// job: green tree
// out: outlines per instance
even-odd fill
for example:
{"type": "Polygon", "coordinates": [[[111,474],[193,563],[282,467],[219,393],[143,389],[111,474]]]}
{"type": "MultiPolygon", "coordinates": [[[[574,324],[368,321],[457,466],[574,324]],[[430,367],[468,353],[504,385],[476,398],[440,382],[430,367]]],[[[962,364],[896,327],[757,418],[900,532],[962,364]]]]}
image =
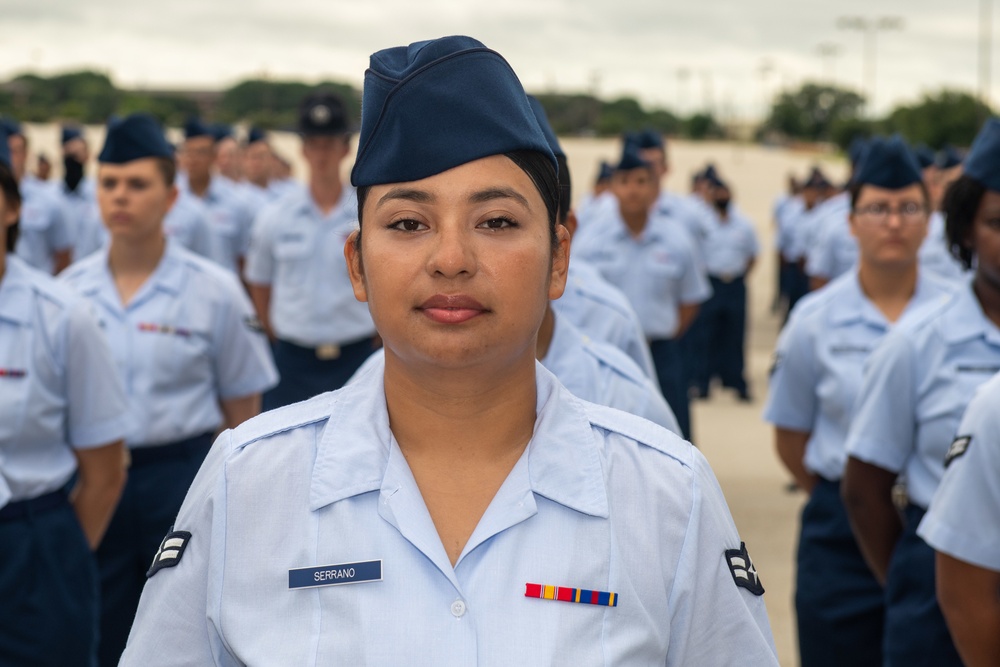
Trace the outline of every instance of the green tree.
{"type": "Polygon", "coordinates": [[[886,132],[900,132],[912,143],[924,143],[937,149],[947,143],[960,146],[969,146],[982,124],[991,114],[991,110],[969,93],[951,90],[943,90],[937,93],[925,95],[922,100],[912,105],[902,105],[892,110],[883,123],[886,132]]]}
{"type": "Polygon", "coordinates": [[[853,91],[824,84],[806,83],[797,90],[782,92],[773,103],[769,116],[761,129],[763,133],[778,133],[786,137],[814,141],[828,141],[833,139],[834,129],[857,120],[864,104],[864,98],[853,91]]]}
{"type": "Polygon", "coordinates": [[[348,111],[350,122],[356,126],[360,117],[360,93],[350,85],[332,82],[325,82],[315,85],[292,81],[246,80],[225,91],[219,110],[220,119],[231,122],[245,120],[268,129],[287,128],[295,128],[298,118],[298,108],[302,98],[315,89],[321,88],[333,91],[343,99],[348,111]]]}

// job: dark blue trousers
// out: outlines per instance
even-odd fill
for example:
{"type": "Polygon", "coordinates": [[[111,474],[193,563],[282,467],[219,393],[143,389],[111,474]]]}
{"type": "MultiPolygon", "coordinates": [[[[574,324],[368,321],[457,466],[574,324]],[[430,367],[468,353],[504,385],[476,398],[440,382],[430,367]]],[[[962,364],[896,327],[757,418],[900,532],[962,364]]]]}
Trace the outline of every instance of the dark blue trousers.
{"type": "Polygon", "coordinates": [[[692,440],[689,406],[688,387],[688,376],[684,369],[681,343],[673,339],[661,339],[650,341],[650,349],[661,390],[664,397],[674,413],[685,439],[692,440]]]}
{"type": "Polygon", "coordinates": [[[697,320],[698,326],[695,339],[697,348],[691,359],[695,365],[694,384],[703,396],[707,395],[712,377],[719,377],[724,387],[735,389],[741,396],[747,392],[744,368],[745,364],[746,310],[747,293],[744,278],[740,276],[728,282],[715,277],[710,277],[713,294],[700,308],[697,320]]]}
{"type": "Polygon", "coordinates": [[[96,664],[98,603],[97,572],[93,556],[76,516],[64,493],[58,497],[46,496],[51,502],[43,502],[33,507],[31,502],[4,507],[6,516],[0,516],[0,665],[14,667],[91,667],[96,664]]]}
{"type": "Polygon", "coordinates": [[[885,666],[890,667],[916,667],[925,665],[929,667],[959,667],[963,664],[954,645],[936,598],[935,557],[934,550],[915,533],[926,510],[911,504],[905,509],[905,527],[893,553],[887,577],[886,591],[885,666]]]}
{"type": "Polygon", "coordinates": [[[851,530],[847,514],[840,497],[840,482],[820,480],[802,511],[797,560],[795,603],[801,667],[879,667],[882,663],[883,628],[885,611],[883,590],[865,562],[851,530]]]}
{"type": "Polygon", "coordinates": [[[371,337],[341,346],[336,359],[318,359],[315,348],[303,347],[284,340],[275,341],[273,348],[275,363],[280,376],[279,384],[264,394],[262,404],[265,411],[309,399],[321,393],[335,390],[344,386],[362,364],[377,348],[371,337]]]}
{"type": "Polygon", "coordinates": [[[125,647],[146,578],[146,573],[163,539],[173,525],[186,494],[211,445],[213,434],[206,434],[172,444],[131,450],[132,461],[123,495],[97,552],[101,584],[100,638],[98,656],[101,667],[116,667],[125,647]]]}

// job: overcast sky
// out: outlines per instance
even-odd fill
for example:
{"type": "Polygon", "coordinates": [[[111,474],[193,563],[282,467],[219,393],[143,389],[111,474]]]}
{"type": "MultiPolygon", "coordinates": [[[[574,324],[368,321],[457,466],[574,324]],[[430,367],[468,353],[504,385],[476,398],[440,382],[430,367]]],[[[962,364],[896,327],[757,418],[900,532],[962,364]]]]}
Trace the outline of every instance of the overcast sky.
{"type": "MultiPolygon", "coordinates": [[[[507,57],[529,92],[598,90],[602,96],[631,95],[647,104],[690,112],[710,105],[722,116],[759,114],[766,95],[807,79],[821,80],[831,71],[837,84],[863,88],[862,32],[837,30],[838,16],[902,17],[903,30],[878,32],[876,107],[881,110],[946,86],[976,91],[978,78],[978,37],[981,0],[842,0],[832,3],[775,0],[416,0],[171,0],[154,12],[150,3],[132,0],[1,0],[0,5],[0,80],[30,69],[46,73],[86,67],[102,69],[123,86],[214,88],[264,73],[273,78],[336,79],[360,85],[372,51],[448,34],[469,34],[507,57]],[[840,55],[824,61],[817,49],[823,43],[839,45],[840,55]],[[774,72],[762,77],[762,64],[771,63],[774,72]]],[[[993,100],[1000,96],[1000,74],[994,66],[993,100]]]]}

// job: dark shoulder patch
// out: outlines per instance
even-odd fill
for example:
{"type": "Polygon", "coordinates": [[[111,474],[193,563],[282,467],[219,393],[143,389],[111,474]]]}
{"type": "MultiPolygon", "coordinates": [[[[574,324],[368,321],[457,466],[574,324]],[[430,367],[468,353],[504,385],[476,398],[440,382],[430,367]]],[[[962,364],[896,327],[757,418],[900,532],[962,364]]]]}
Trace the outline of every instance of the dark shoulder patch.
{"type": "Polygon", "coordinates": [[[956,459],[964,455],[971,443],[972,435],[957,436],[949,447],[944,459],[944,467],[946,468],[956,459]]]}
{"type": "Polygon", "coordinates": [[[760,596],[765,592],[758,574],[750,558],[745,543],[741,542],[739,549],[725,550],[725,557],[736,586],[749,590],[753,595],[760,596]]]}
{"type": "Polygon", "coordinates": [[[146,575],[149,579],[162,569],[176,566],[180,561],[191,537],[191,533],[186,531],[172,531],[166,535],[161,544],[146,575]]]}

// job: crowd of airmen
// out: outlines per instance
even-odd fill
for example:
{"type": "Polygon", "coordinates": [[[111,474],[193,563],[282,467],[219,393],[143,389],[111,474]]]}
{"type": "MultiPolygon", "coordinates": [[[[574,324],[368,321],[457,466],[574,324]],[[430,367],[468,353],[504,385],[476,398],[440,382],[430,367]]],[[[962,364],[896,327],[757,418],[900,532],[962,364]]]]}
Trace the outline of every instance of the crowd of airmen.
{"type": "MultiPolygon", "coordinates": [[[[63,177],[49,182],[27,173],[28,136],[11,117],[1,118],[0,177],[8,174],[0,207],[7,251],[0,282],[0,544],[38,544],[0,557],[0,592],[18,602],[0,611],[0,664],[119,664],[146,579],[183,552],[185,538],[169,530],[215,435],[250,418],[344,386],[383,364],[379,333],[351,281],[344,245],[358,228],[359,203],[341,175],[355,129],[339,97],[319,90],[302,101],[298,128],[308,178],[296,183],[262,131],[251,128],[240,142],[229,128],[190,119],[176,148],[153,118],[139,113],[109,122],[96,177],[85,174],[90,150],[79,127],[62,130],[63,177]],[[84,529],[72,546],[55,537],[78,525],[84,529]],[[28,572],[33,585],[15,595],[28,572]]],[[[775,427],[778,455],[809,498],[802,516],[795,598],[802,665],[957,664],[995,664],[1000,626],[980,625],[970,607],[978,594],[998,597],[1000,516],[980,494],[998,511],[996,406],[1000,353],[1000,123],[989,121],[968,155],[908,148],[899,138],[861,141],[851,146],[852,177],[836,188],[818,168],[775,205],[780,293],[790,313],[779,340],[764,417],[775,427]]],[[[733,201],[733,191],[711,164],[693,176],[690,193],[670,193],[662,186],[670,166],[663,135],[646,129],[624,135],[618,162],[602,165],[597,181],[574,211],[568,162],[536,99],[529,105],[558,163],[559,221],[573,238],[565,293],[550,303],[539,330],[536,358],[576,396],[646,418],[692,441],[689,400],[708,397],[716,379],[743,401],[752,401],[744,363],[748,277],[760,252],[753,224],[733,201]]]]}

